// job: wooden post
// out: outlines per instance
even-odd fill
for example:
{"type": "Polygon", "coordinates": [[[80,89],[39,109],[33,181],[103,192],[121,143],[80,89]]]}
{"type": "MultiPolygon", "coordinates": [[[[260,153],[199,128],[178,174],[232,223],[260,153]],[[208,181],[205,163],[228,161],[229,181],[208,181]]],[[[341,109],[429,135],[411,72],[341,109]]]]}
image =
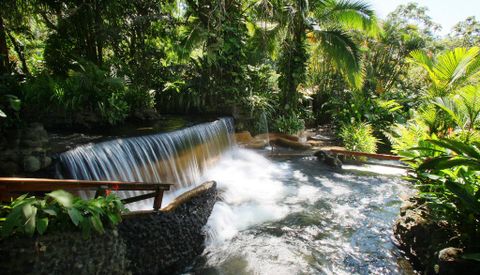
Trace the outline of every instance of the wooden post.
{"type": "Polygon", "coordinates": [[[155,198],[154,199],[153,207],[154,211],[158,211],[161,207],[163,196],[164,191],[165,190],[157,189],[155,198]]]}

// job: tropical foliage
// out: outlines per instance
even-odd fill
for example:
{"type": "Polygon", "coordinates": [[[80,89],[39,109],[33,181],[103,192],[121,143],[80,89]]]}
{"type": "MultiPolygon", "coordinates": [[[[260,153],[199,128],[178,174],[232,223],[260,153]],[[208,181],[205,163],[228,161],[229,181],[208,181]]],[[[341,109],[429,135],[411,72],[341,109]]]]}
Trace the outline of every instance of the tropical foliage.
{"type": "Polygon", "coordinates": [[[480,142],[469,144],[453,139],[428,139],[420,141],[417,147],[402,153],[413,170],[409,177],[416,185],[419,191],[419,197],[425,200],[433,211],[433,218],[440,220],[447,220],[460,230],[463,243],[466,247],[477,242],[480,237],[480,173],[480,142]]]}
{"type": "Polygon", "coordinates": [[[371,125],[367,123],[352,123],[350,124],[344,124],[340,129],[340,134],[339,134],[343,141],[344,145],[347,150],[353,151],[357,151],[371,153],[375,153],[377,150],[377,144],[379,141],[373,135],[373,129],[371,125]]]}
{"type": "Polygon", "coordinates": [[[0,227],[1,237],[4,238],[13,235],[23,235],[32,236],[35,234],[43,235],[46,231],[63,230],[81,230],[85,238],[89,237],[92,231],[99,233],[105,233],[105,226],[114,226],[121,221],[121,213],[126,210],[119,198],[114,195],[87,200],[82,199],[62,190],[59,190],[46,194],[44,198],[38,198],[34,196],[23,195],[15,199],[8,205],[1,205],[0,214],[0,227]]]}

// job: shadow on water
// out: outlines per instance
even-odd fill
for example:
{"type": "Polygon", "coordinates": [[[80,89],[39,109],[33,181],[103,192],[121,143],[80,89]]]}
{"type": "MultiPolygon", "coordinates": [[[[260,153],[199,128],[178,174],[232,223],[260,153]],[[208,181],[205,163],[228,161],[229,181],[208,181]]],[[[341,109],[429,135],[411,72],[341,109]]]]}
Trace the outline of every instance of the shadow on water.
{"type": "Polygon", "coordinates": [[[256,192],[255,185],[268,185],[274,197],[247,198],[235,201],[227,199],[220,203],[221,207],[214,209],[207,230],[211,235],[205,251],[188,273],[195,274],[414,274],[392,241],[392,227],[401,203],[398,195],[411,192],[407,182],[402,181],[399,175],[383,175],[382,168],[370,172],[351,170],[332,170],[323,166],[310,157],[300,157],[273,161],[261,160],[262,156],[256,155],[260,163],[254,163],[253,156],[240,156],[253,153],[237,152],[218,165],[222,168],[210,174],[218,179],[220,189],[227,194],[232,191],[228,182],[230,177],[241,178],[244,182],[253,181],[252,187],[245,183],[248,192],[256,192]],[[247,172],[233,175],[228,170],[227,166],[232,164],[247,172]],[[231,231],[234,226],[237,231],[228,237],[222,236],[222,232],[231,231]],[[251,164],[240,163],[242,158],[251,164]],[[227,220],[226,215],[230,215],[234,217],[227,220]],[[226,171],[230,176],[223,176],[226,171]]]}

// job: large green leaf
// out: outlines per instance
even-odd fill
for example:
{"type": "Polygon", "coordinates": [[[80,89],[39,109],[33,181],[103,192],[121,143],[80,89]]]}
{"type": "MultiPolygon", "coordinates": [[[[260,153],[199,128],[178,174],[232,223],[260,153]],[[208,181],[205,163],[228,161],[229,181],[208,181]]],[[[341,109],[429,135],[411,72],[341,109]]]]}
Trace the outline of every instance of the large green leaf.
{"type": "Polygon", "coordinates": [[[68,214],[71,220],[74,224],[76,226],[77,226],[83,221],[83,217],[79,210],[75,208],[70,208],[72,209],[68,209],[68,214]]]}
{"type": "Polygon", "coordinates": [[[36,228],[36,218],[37,208],[31,204],[27,204],[22,207],[22,211],[25,219],[25,223],[24,228],[26,234],[32,237],[34,233],[36,228]]]}
{"type": "Polygon", "coordinates": [[[460,155],[466,155],[472,158],[474,158],[480,160],[480,152],[478,149],[471,145],[458,141],[450,139],[446,139],[434,140],[431,139],[426,141],[437,145],[441,147],[447,148],[456,153],[460,155]]]}
{"type": "Polygon", "coordinates": [[[93,228],[98,232],[100,233],[104,233],[104,228],[102,223],[99,217],[95,215],[94,215],[90,217],[89,218],[93,228]]]}
{"type": "Polygon", "coordinates": [[[444,156],[442,157],[438,157],[425,160],[418,168],[418,170],[436,169],[440,169],[438,167],[441,165],[443,165],[450,160],[451,157],[449,156],[444,156]]]}
{"type": "Polygon", "coordinates": [[[44,217],[45,218],[38,219],[37,224],[37,230],[40,235],[43,235],[46,230],[48,226],[49,220],[48,218],[44,217]]]}
{"type": "Polygon", "coordinates": [[[73,199],[73,195],[63,190],[57,190],[47,194],[47,196],[52,198],[56,200],[61,206],[68,208],[72,207],[73,199]]]}
{"type": "Polygon", "coordinates": [[[466,254],[465,254],[461,257],[464,259],[478,261],[480,261],[480,253],[468,253],[466,254]]]}
{"type": "Polygon", "coordinates": [[[445,186],[463,202],[465,206],[475,213],[480,215],[480,201],[477,200],[474,196],[474,195],[469,193],[464,185],[461,184],[453,181],[447,181],[446,183],[445,181],[445,186]]]}

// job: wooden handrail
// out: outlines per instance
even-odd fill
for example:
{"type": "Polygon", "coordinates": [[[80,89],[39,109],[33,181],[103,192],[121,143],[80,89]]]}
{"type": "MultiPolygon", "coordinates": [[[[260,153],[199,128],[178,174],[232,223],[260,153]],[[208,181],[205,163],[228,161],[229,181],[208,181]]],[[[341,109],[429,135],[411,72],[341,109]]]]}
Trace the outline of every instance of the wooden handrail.
{"type": "Polygon", "coordinates": [[[56,179],[34,178],[10,178],[0,177],[0,190],[2,193],[9,192],[9,193],[24,192],[51,191],[60,189],[67,190],[73,190],[77,191],[84,190],[96,190],[96,196],[105,195],[108,190],[122,191],[131,190],[135,190],[140,191],[149,190],[154,192],[145,195],[141,195],[124,199],[123,203],[130,203],[150,198],[154,198],[153,210],[159,210],[161,206],[164,191],[168,191],[173,184],[167,183],[155,183],[133,182],[109,181],[75,180],[77,179],[56,179]]]}
{"type": "Polygon", "coordinates": [[[327,150],[332,153],[337,154],[352,156],[362,156],[370,158],[380,159],[389,160],[397,160],[397,161],[402,159],[402,157],[393,155],[381,154],[370,153],[362,152],[351,151],[334,149],[327,150]]]}

